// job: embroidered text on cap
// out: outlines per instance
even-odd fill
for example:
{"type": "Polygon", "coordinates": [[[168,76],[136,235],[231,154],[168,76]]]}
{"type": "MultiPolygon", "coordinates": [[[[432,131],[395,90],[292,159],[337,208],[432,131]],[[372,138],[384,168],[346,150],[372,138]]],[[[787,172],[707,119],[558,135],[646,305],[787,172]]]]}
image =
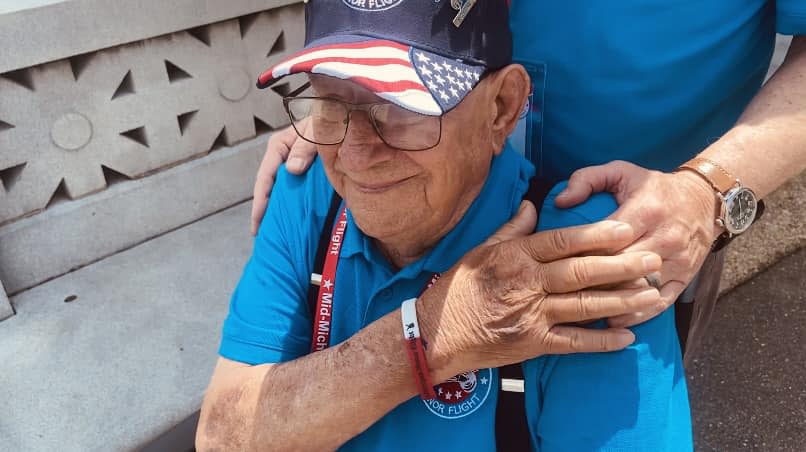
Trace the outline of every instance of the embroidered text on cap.
{"type": "Polygon", "coordinates": [[[393,8],[406,0],[342,0],[344,4],[353,9],[365,11],[381,11],[393,8]]]}

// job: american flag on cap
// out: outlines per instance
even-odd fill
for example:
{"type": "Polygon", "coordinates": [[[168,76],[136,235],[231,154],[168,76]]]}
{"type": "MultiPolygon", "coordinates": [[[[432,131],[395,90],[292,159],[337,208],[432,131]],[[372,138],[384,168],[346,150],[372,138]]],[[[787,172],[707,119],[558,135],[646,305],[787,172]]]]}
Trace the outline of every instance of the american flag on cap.
{"type": "Polygon", "coordinates": [[[260,76],[259,85],[267,86],[287,75],[304,72],[326,75],[354,82],[371,91],[381,98],[421,114],[438,116],[454,108],[477,84],[486,67],[471,65],[389,40],[364,40],[366,41],[316,46],[298,53],[281,63],[269,69],[260,76]]]}
{"type": "Polygon", "coordinates": [[[306,47],[261,74],[256,86],[266,88],[286,76],[298,73],[315,73],[351,81],[373,92],[380,98],[421,114],[437,116],[450,111],[476,86],[485,70],[500,68],[511,61],[511,37],[508,26],[508,9],[506,0],[386,0],[382,2],[350,0],[309,0],[306,6],[306,47]],[[454,20],[463,5],[461,24],[457,26],[454,20]]]}

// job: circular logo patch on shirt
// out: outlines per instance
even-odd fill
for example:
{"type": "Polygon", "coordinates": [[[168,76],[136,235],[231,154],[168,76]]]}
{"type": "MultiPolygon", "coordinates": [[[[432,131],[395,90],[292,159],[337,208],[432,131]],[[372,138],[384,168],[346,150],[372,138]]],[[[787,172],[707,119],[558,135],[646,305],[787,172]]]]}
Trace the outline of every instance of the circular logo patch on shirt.
{"type": "Polygon", "coordinates": [[[365,11],[381,11],[390,9],[401,4],[404,0],[342,0],[344,4],[353,9],[365,11]]]}
{"type": "Polygon", "coordinates": [[[492,369],[483,369],[464,373],[453,377],[435,387],[437,398],[423,401],[429,411],[440,417],[448,419],[456,419],[464,417],[476,411],[488,398],[492,384],[492,369]]]}

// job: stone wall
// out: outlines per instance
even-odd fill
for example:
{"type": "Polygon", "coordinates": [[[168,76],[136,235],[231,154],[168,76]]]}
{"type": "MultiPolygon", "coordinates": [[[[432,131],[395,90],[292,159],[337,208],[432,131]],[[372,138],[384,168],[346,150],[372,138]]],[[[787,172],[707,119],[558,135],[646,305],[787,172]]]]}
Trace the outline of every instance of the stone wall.
{"type": "Polygon", "coordinates": [[[288,52],[300,48],[304,39],[303,8],[299,1],[279,0],[182,1],[142,0],[127,2],[107,0],[14,0],[0,5],[0,42],[9,43],[0,57],[0,277],[10,295],[250,198],[251,186],[267,133],[288,123],[280,99],[297,81],[260,92],[253,86],[257,75],[288,52]]]}

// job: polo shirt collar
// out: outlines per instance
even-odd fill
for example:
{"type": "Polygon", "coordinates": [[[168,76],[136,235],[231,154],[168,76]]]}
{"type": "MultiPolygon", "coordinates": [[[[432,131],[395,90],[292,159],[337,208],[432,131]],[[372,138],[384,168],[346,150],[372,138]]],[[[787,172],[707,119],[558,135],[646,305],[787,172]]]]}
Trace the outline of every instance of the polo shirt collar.
{"type": "MultiPolygon", "coordinates": [[[[437,245],[422,258],[400,271],[415,276],[423,271],[432,272],[443,272],[447,270],[467,252],[483,242],[515,213],[526,190],[530,179],[535,173],[534,166],[507,145],[503,152],[492,160],[490,172],[481,191],[461,220],[437,245]]],[[[361,254],[368,262],[390,266],[370,238],[360,231],[348,209],[346,233],[341,252],[345,258],[361,254]]]]}

